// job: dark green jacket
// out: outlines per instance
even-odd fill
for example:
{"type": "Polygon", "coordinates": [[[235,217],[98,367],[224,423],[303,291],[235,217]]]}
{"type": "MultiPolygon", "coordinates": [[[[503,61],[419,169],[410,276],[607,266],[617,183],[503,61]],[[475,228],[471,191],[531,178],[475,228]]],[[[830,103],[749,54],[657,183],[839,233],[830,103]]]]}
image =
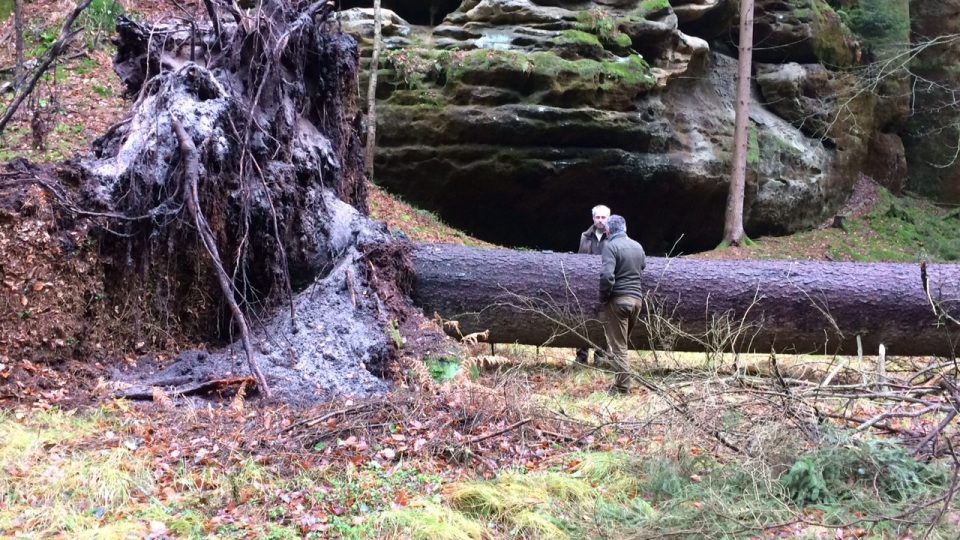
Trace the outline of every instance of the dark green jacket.
{"type": "Polygon", "coordinates": [[[593,224],[589,229],[582,233],[578,250],[578,254],[583,254],[600,255],[607,240],[607,236],[605,232],[598,241],[596,234],[596,228],[593,224]]]}
{"type": "Polygon", "coordinates": [[[602,270],[599,288],[600,300],[606,302],[616,296],[630,296],[643,298],[641,282],[642,274],[645,264],[645,254],[641,245],[628,237],[625,232],[621,232],[608,237],[607,241],[602,250],[602,270]]]}

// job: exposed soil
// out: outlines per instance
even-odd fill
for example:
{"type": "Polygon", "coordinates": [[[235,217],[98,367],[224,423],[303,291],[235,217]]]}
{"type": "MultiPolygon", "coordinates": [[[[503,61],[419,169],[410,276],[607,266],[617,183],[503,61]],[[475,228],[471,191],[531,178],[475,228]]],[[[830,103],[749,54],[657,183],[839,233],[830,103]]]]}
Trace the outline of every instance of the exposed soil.
{"type": "MultiPolygon", "coordinates": [[[[137,306],[112,303],[115,298],[106,293],[102,262],[98,256],[95,222],[73,217],[44,186],[24,180],[21,174],[42,175],[45,186],[56,185],[55,167],[10,164],[0,185],[0,314],[0,403],[33,403],[42,405],[85,406],[115,394],[154,399],[154,385],[163,393],[197,386],[196,397],[217,399],[234,397],[242,382],[252,388],[239,345],[206,350],[169,334],[167,342],[144,342],[145,327],[160,321],[145,321],[137,306]],[[205,381],[225,381],[224,385],[200,385],[205,381]]],[[[458,354],[458,346],[443,335],[439,328],[407,303],[404,293],[395,286],[404,279],[374,269],[403,267],[384,264],[379,259],[404,256],[402,243],[395,243],[389,253],[370,253],[370,276],[351,276],[346,264],[314,283],[295,299],[296,320],[292,323],[289,310],[254,325],[259,355],[258,361],[283,402],[307,404],[348,396],[359,397],[379,395],[398,383],[406,385],[405,372],[426,356],[458,354]],[[385,326],[397,329],[394,335],[369,330],[385,326]]]]}
{"type": "Polygon", "coordinates": [[[105,284],[102,280],[95,243],[90,243],[90,223],[74,223],[69,215],[59,211],[52,194],[36,183],[55,174],[55,167],[30,165],[24,161],[14,161],[0,173],[0,334],[0,399],[61,400],[72,397],[76,389],[89,390],[94,385],[110,350],[120,350],[129,328],[119,310],[111,318],[103,304],[105,284]],[[109,318],[110,325],[101,324],[109,318]]]}
{"type": "MultiPolygon", "coordinates": [[[[181,351],[192,351],[179,358],[192,365],[188,379],[195,382],[207,376],[226,380],[243,373],[242,358],[236,344],[220,349],[214,342],[211,355],[196,339],[172,330],[171,322],[143,316],[143,298],[111,296],[117,278],[105,278],[99,268],[97,238],[90,234],[91,223],[56,208],[53,191],[21,180],[34,174],[46,179],[63,177],[61,165],[36,168],[20,165],[0,175],[0,282],[0,399],[65,399],[72,394],[92,395],[97,378],[120,373],[120,380],[145,382],[178,378],[185,364],[173,365],[181,351]]],[[[308,331],[288,332],[293,325],[286,312],[276,319],[257,321],[254,326],[269,376],[289,386],[293,397],[310,391],[325,397],[349,394],[342,385],[356,386],[358,395],[370,395],[388,387],[381,376],[402,384],[401,364],[385,367],[383,356],[370,352],[383,347],[403,360],[448,352],[457,345],[444,337],[435,324],[414,311],[399,316],[397,292],[379,287],[364,271],[363,276],[336,271],[310,285],[308,291],[328,291],[330,300],[318,303],[300,297],[295,301],[296,324],[302,331],[326,326],[334,336],[354,334],[357,319],[352,310],[360,306],[384,328],[397,328],[399,333],[376,332],[333,355],[336,337],[319,341],[308,331]],[[330,374],[348,364],[363,373],[346,378],[330,374]],[[296,369],[310,376],[292,381],[296,369]],[[307,356],[312,358],[308,367],[300,362],[307,356]]],[[[49,125],[46,150],[32,149],[28,115],[22,112],[0,145],[0,156],[22,155],[34,161],[61,161],[65,156],[89,152],[89,142],[126,114],[128,104],[119,98],[123,90],[112,70],[111,50],[82,51],[78,42],[57,78],[37,95],[46,96],[49,125]]],[[[391,235],[418,241],[489,245],[443,225],[431,214],[413,208],[371,187],[369,203],[372,216],[385,221],[391,235]]],[[[828,245],[816,236],[836,232],[828,221],[820,230],[803,236],[761,239],[757,246],[719,250],[693,255],[699,258],[737,259],[781,257],[807,259],[829,259],[828,245]]],[[[36,28],[56,28],[73,3],[44,1],[26,4],[27,23],[36,28]]],[[[841,214],[851,220],[868,212],[875,202],[877,184],[862,177],[841,214]]],[[[164,20],[178,9],[164,1],[123,3],[128,11],[134,9],[148,20],[164,20]]],[[[0,47],[0,66],[12,63],[12,47],[0,47]]],[[[9,21],[0,26],[0,39],[9,35],[9,21]]]]}
{"type": "MultiPolygon", "coordinates": [[[[5,175],[1,252],[9,262],[0,267],[4,282],[1,375],[7,380],[0,397],[23,400],[47,385],[28,378],[33,374],[48,375],[67,366],[66,360],[98,358],[90,378],[116,379],[96,387],[99,393],[151,398],[154,386],[166,392],[202,394],[251,386],[241,343],[222,346],[238,337],[211,276],[208,259],[177,195],[185,192],[170,114],[183,119],[189,135],[199,142],[218,141],[216,147],[204,149],[205,172],[199,198],[222,254],[251,317],[256,360],[280,400],[301,405],[348,395],[369,396],[387,391],[390,380],[400,380],[399,352],[419,358],[433,348],[450,346],[440,331],[409,305],[405,288],[411,283],[403,242],[391,240],[385,227],[366,218],[366,185],[360,170],[358,129],[352,95],[357,56],[351,40],[302,20],[275,14],[268,24],[299,24],[295,39],[282,41],[290,58],[301,58],[303,70],[323,75],[300,85],[279,80],[288,72],[277,72],[278,93],[265,92],[263,108],[251,112],[234,104],[248,102],[237,96],[258,85],[246,82],[258,60],[241,61],[235,72],[220,71],[215,83],[201,63],[187,70],[177,69],[182,40],[208,39],[176,26],[163,27],[167,39],[156,48],[136,49],[151,42],[136,38],[145,27],[125,21],[118,44],[126,94],[138,96],[133,112],[122,122],[94,126],[106,133],[78,165],[42,168],[19,162],[5,175]],[[142,91],[144,63],[156,53],[167,67],[142,91]],[[236,148],[248,117],[257,118],[253,151],[236,148]],[[296,296],[282,295],[285,266],[287,261],[296,296]],[[259,125],[279,130],[259,140],[259,125]]],[[[31,155],[22,137],[8,151],[31,155]]],[[[59,107],[47,112],[53,122],[69,115],[59,107]]],[[[58,19],[35,21],[37,27],[52,26],[58,19]]],[[[89,393],[93,383],[75,387],[89,393]]],[[[221,48],[230,38],[217,36],[221,48]]]]}

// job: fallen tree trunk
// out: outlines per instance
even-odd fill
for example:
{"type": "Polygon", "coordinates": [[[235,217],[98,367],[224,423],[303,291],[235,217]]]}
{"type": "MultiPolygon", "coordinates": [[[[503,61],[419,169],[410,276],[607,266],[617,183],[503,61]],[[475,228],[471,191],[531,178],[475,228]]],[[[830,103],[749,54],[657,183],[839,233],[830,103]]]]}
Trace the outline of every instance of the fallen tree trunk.
{"type": "MultiPolygon", "coordinates": [[[[856,354],[859,335],[865,354],[875,354],[882,342],[890,355],[952,355],[956,352],[960,326],[954,322],[960,309],[960,265],[926,265],[923,279],[920,265],[773,261],[727,261],[650,258],[643,278],[648,293],[646,314],[632,336],[632,346],[637,349],[757,352],[766,351],[827,354],[856,354]],[[929,299],[923,284],[929,283],[929,299]]],[[[448,333],[459,336],[488,329],[490,342],[573,347],[588,344],[603,345],[602,331],[597,318],[600,307],[597,293],[600,267],[599,256],[481,249],[440,245],[421,245],[413,252],[416,277],[412,298],[429,316],[435,313],[452,322],[444,325],[448,333]]]]}

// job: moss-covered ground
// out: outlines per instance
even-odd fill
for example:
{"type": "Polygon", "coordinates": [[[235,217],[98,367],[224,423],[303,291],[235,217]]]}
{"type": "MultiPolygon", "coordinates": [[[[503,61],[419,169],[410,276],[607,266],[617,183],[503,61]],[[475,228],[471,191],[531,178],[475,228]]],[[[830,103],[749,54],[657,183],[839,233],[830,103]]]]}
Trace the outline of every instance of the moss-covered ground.
{"type": "Polygon", "coordinates": [[[870,262],[955,262],[960,260],[960,208],[934,204],[929,200],[909,195],[897,197],[881,187],[874,186],[861,206],[834,225],[832,221],[817,229],[787,236],[754,238],[755,243],[749,247],[724,249],[694,255],[707,258],[788,259],[797,260],[824,260],[870,262]]]}

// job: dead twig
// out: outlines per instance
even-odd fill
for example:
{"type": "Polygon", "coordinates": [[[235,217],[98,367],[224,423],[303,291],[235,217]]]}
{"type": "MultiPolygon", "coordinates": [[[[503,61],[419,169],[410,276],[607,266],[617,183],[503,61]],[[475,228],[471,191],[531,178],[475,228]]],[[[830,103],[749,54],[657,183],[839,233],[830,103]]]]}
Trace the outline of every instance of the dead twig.
{"type": "Polygon", "coordinates": [[[180,383],[171,389],[165,384],[157,384],[146,387],[136,387],[119,392],[113,397],[118,398],[136,400],[154,400],[156,395],[153,389],[167,388],[163,390],[164,395],[183,396],[206,394],[213,392],[222,392],[230,388],[242,389],[255,382],[252,377],[234,377],[229,378],[209,380],[187,384],[180,383]]]}
{"type": "Polygon", "coordinates": [[[464,447],[481,442],[488,439],[493,438],[506,433],[524,425],[530,422],[532,418],[528,417],[514,423],[499,431],[482,436],[474,438],[463,443],[464,447]]]}
{"type": "Polygon", "coordinates": [[[350,296],[352,305],[355,309],[357,304],[355,291],[353,283],[352,274],[351,270],[348,269],[345,274],[345,280],[350,296]]]}
{"type": "MultiPolygon", "coordinates": [[[[165,213],[172,214],[179,213],[181,206],[161,212],[164,205],[163,203],[149,213],[135,216],[130,216],[113,212],[97,212],[85,210],[75,204],[59,189],[52,184],[36,176],[32,178],[24,179],[24,183],[30,182],[38,184],[48,191],[59,203],[66,210],[75,214],[88,217],[100,217],[112,220],[127,221],[140,221],[150,219],[155,219],[165,213]]],[[[19,173],[10,173],[11,177],[19,173]]]]}
{"type": "Polygon", "coordinates": [[[219,18],[211,0],[204,0],[204,5],[215,32],[217,45],[221,47],[222,41],[221,28],[219,18]]]}
{"type": "Polygon", "coordinates": [[[940,385],[943,389],[952,399],[954,404],[953,407],[937,426],[932,429],[916,446],[915,453],[920,453],[925,446],[929,443],[934,442],[932,452],[933,454],[936,446],[935,439],[952,420],[957,416],[958,412],[957,407],[960,407],[960,392],[954,384],[945,379],[941,379],[940,385]]]}
{"type": "Polygon", "coordinates": [[[928,277],[926,260],[921,263],[921,282],[925,293],[929,303],[934,312],[934,314],[955,324],[960,325],[960,321],[952,316],[941,306],[933,299],[930,289],[930,285],[928,277]]]}
{"type": "Polygon", "coordinates": [[[919,410],[909,412],[887,411],[876,415],[863,423],[854,430],[857,432],[863,431],[883,420],[894,418],[916,418],[935,411],[941,410],[940,404],[933,404],[919,410]]]}
{"type": "Polygon", "coordinates": [[[545,429],[541,428],[535,428],[536,430],[545,435],[558,439],[565,440],[571,442],[575,442],[579,440],[577,437],[566,435],[545,429]]]}
{"type": "Polygon", "coordinates": [[[949,439],[945,440],[954,463],[953,468],[953,472],[949,488],[944,499],[944,503],[937,515],[931,521],[922,538],[925,539],[929,537],[933,530],[943,517],[949,508],[960,482],[960,460],[957,456],[952,444],[949,439]]]}
{"type": "Polygon", "coordinates": [[[336,416],[347,415],[366,410],[371,408],[375,405],[371,403],[362,404],[333,411],[317,416],[302,420],[284,428],[280,433],[285,433],[301,427],[311,427],[315,425],[326,421],[336,416]]]}

